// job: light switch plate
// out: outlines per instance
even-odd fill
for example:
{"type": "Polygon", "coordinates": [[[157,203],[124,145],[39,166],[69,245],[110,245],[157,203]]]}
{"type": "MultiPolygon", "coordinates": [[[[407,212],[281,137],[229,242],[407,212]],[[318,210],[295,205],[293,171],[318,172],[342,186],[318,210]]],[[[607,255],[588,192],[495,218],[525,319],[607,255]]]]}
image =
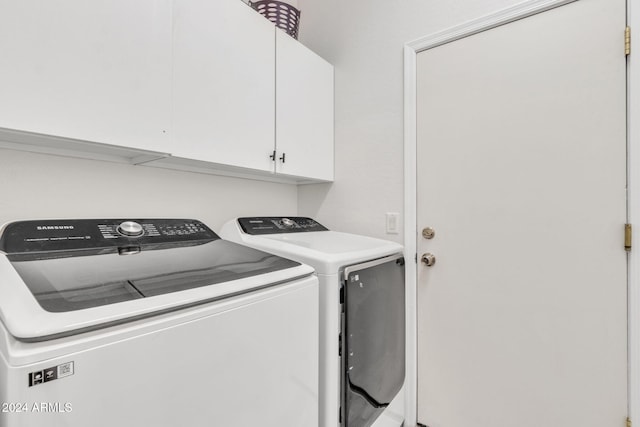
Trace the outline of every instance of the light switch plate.
{"type": "Polygon", "coordinates": [[[399,213],[395,212],[389,212],[387,213],[386,214],[386,233],[389,234],[399,234],[399,227],[400,229],[399,222],[400,220],[399,213]]]}

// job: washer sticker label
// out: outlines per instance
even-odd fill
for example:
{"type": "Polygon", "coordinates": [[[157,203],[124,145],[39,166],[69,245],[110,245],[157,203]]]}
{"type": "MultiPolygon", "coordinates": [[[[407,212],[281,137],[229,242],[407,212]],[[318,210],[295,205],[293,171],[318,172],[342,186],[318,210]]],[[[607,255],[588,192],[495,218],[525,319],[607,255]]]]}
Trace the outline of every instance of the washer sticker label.
{"type": "Polygon", "coordinates": [[[66,377],[74,374],[74,363],[73,361],[67,362],[60,365],[44,369],[44,370],[32,372],[28,374],[29,378],[29,387],[41,384],[47,382],[66,377]]]}

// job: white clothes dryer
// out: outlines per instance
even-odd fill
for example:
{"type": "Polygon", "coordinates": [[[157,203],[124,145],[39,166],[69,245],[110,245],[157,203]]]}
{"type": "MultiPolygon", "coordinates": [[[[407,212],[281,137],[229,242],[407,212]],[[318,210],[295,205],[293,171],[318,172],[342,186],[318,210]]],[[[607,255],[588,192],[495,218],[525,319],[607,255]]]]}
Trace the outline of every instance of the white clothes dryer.
{"type": "Polygon", "coordinates": [[[395,243],[373,238],[329,230],[313,219],[300,217],[250,217],[231,220],[222,227],[220,234],[223,238],[307,264],[315,269],[320,285],[320,385],[319,410],[321,427],[398,427],[404,424],[405,335],[405,291],[403,247],[395,243]]]}

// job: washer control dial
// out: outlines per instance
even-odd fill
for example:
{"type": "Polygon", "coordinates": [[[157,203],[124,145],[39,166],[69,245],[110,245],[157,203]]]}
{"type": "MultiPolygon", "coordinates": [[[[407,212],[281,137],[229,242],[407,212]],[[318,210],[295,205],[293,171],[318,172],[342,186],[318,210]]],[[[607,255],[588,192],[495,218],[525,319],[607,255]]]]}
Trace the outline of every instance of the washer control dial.
{"type": "Polygon", "coordinates": [[[118,233],[125,236],[130,237],[137,237],[141,236],[144,232],[142,225],[136,222],[132,221],[125,221],[120,224],[117,228],[118,233]]]}

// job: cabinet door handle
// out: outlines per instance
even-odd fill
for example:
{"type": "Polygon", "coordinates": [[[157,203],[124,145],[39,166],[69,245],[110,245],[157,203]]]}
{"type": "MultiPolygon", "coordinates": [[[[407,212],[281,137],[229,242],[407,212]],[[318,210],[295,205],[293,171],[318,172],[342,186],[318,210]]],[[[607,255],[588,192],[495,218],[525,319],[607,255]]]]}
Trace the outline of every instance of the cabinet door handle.
{"type": "Polygon", "coordinates": [[[273,161],[275,161],[276,157],[276,150],[273,150],[272,154],[268,156],[270,157],[269,158],[273,161]]]}
{"type": "Polygon", "coordinates": [[[282,161],[282,163],[285,163],[285,159],[286,153],[283,152],[282,156],[278,159],[282,161]]]}

